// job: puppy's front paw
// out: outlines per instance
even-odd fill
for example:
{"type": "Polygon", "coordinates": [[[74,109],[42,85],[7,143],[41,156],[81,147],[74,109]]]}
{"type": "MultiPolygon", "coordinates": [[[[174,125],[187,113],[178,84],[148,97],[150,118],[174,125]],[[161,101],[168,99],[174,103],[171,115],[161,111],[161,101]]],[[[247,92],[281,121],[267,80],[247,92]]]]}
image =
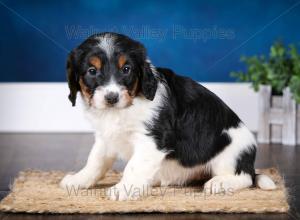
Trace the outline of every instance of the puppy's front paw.
{"type": "Polygon", "coordinates": [[[110,200],[120,201],[131,200],[136,200],[143,196],[144,194],[144,187],[140,186],[131,185],[129,184],[125,184],[120,182],[112,187],[109,188],[107,192],[107,195],[110,200]]]}
{"type": "Polygon", "coordinates": [[[64,189],[69,189],[73,187],[73,188],[78,189],[86,189],[92,186],[92,182],[88,179],[84,177],[77,174],[69,174],[65,176],[60,183],[60,187],[64,189]]]}

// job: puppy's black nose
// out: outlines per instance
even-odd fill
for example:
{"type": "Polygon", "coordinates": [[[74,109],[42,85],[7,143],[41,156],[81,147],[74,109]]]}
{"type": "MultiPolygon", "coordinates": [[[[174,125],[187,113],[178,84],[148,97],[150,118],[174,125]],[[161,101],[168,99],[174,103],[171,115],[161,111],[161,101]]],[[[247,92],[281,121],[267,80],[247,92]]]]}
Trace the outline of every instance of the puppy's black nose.
{"type": "Polygon", "coordinates": [[[114,92],[109,92],[109,93],[105,95],[105,99],[107,103],[112,105],[118,102],[119,100],[119,94],[114,92]]]}

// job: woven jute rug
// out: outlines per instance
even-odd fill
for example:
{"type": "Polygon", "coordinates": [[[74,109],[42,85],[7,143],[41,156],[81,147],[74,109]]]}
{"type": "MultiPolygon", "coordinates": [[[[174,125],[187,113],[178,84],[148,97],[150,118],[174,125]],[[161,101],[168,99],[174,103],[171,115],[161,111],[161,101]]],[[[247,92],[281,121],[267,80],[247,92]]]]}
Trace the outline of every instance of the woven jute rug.
{"type": "Polygon", "coordinates": [[[276,169],[272,168],[271,169],[257,170],[258,173],[263,173],[268,175],[276,182],[277,190],[266,191],[256,188],[245,189],[231,193],[223,193],[211,195],[204,192],[202,187],[196,185],[184,187],[156,187],[144,194],[145,196],[136,201],[114,201],[108,200],[105,196],[106,188],[116,183],[120,178],[121,174],[111,171],[107,174],[105,179],[100,181],[96,187],[86,190],[79,190],[75,188],[67,189],[61,189],[58,184],[65,174],[65,173],[58,171],[45,172],[32,170],[21,172],[14,182],[12,192],[0,202],[0,211],[11,212],[44,213],[128,213],[151,212],[161,212],[165,213],[178,212],[195,212],[250,213],[260,213],[273,212],[280,213],[287,212],[289,208],[287,201],[287,195],[283,180],[276,169]]]}

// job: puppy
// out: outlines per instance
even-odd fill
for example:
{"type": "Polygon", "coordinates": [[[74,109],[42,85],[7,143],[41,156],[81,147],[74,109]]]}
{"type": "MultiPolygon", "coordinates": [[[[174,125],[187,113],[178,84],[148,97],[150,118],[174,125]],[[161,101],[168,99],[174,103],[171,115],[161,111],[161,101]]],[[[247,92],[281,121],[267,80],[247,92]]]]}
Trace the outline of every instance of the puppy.
{"type": "Polygon", "coordinates": [[[256,183],[260,188],[271,189],[275,188],[274,182],[266,176],[255,174],[254,165],[256,150],[256,142],[254,137],[239,118],[221,99],[201,85],[189,78],[177,75],[169,69],[154,67],[148,58],[144,46],[140,43],[120,34],[112,33],[101,33],[90,37],[70,53],[67,63],[67,73],[70,92],[69,99],[75,107],[77,91],[81,94],[85,107],[85,111],[95,130],[95,143],[90,153],[85,167],[75,174],[65,176],[60,184],[63,188],[70,187],[89,188],[96,184],[112,166],[115,160],[119,158],[128,161],[123,173],[122,179],[113,188],[109,194],[110,199],[117,200],[136,199],[140,196],[136,193],[137,188],[141,192],[147,187],[155,186],[183,185],[210,175],[210,179],[203,185],[206,192],[215,193],[238,190],[251,186],[256,183]]]}

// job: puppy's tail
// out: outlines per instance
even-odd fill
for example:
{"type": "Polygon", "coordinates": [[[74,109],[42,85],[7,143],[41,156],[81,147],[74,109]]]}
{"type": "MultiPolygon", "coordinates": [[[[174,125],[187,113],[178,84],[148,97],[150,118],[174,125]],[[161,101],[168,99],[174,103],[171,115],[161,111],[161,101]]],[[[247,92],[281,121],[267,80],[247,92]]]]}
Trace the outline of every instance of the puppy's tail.
{"type": "Polygon", "coordinates": [[[255,177],[255,186],[256,186],[264,190],[272,190],[276,189],[276,186],[274,182],[269,176],[262,174],[256,174],[255,177]]]}

